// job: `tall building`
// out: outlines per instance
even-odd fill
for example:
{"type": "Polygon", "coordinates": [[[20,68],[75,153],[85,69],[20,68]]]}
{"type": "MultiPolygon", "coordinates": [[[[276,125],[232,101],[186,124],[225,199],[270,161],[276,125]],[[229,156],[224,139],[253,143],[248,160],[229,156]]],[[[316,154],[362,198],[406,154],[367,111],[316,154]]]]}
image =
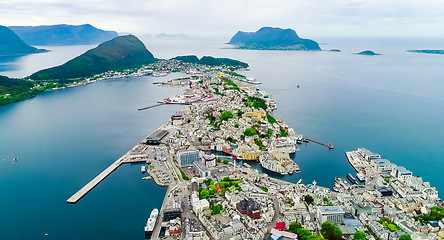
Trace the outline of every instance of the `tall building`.
{"type": "Polygon", "coordinates": [[[178,152],[176,157],[177,157],[178,164],[182,167],[186,167],[193,166],[194,162],[197,162],[199,159],[199,151],[197,150],[188,150],[184,151],[180,151],[178,152]]]}
{"type": "Polygon", "coordinates": [[[317,210],[317,218],[319,222],[321,224],[327,221],[328,221],[336,225],[339,225],[343,223],[344,216],[345,212],[338,206],[319,206],[317,210]]]}

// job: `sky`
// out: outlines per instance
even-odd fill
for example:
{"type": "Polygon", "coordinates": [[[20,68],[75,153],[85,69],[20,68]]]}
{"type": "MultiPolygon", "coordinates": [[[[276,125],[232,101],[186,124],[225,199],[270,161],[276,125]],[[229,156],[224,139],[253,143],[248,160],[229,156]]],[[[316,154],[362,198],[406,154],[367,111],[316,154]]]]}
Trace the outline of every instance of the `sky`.
{"type": "Polygon", "coordinates": [[[125,0],[72,0],[68,1],[54,0],[0,0],[0,25],[11,26],[26,26],[64,24],[83,24],[88,23],[98,28],[139,35],[149,34],[156,35],[161,33],[174,34],[180,33],[198,37],[207,36],[221,37],[234,35],[238,30],[245,31],[255,31],[264,26],[278,27],[295,29],[301,37],[435,37],[439,38],[444,37],[444,5],[443,0],[266,0],[125,0]]]}

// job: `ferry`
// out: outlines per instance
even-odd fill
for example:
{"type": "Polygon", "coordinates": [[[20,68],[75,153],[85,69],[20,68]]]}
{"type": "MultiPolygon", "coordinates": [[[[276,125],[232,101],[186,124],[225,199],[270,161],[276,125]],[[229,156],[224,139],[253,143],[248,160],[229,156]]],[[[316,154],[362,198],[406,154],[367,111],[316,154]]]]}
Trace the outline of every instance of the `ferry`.
{"type": "Polygon", "coordinates": [[[353,175],[349,173],[348,175],[347,173],[347,177],[349,181],[353,184],[358,184],[357,180],[352,176],[353,175]]]}
{"type": "Polygon", "coordinates": [[[141,172],[144,173],[146,172],[146,166],[144,165],[142,166],[141,167],[141,172]]]}
{"type": "Polygon", "coordinates": [[[248,83],[257,85],[262,83],[260,82],[255,80],[255,79],[251,77],[247,77],[245,78],[238,78],[237,80],[248,83]]]}
{"type": "Polygon", "coordinates": [[[153,178],[150,176],[146,176],[148,177],[144,177],[141,179],[146,180],[153,178]]]}
{"type": "Polygon", "coordinates": [[[151,213],[149,218],[145,227],[145,235],[146,239],[151,239],[152,235],[158,215],[158,209],[155,208],[151,213]]]}
{"type": "Polygon", "coordinates": [[[366,179],[365,175],[361,173],[357,173],[356,176],[359,180],[359,181],[363,182],[367,180],[366,179]]]}

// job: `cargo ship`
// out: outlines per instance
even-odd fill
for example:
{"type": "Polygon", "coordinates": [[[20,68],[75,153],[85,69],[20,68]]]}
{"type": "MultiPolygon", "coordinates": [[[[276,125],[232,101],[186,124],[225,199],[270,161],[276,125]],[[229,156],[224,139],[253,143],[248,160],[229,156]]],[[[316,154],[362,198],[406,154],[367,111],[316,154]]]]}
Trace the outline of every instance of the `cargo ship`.
{"type": "Polygon", "coordinates": [[[358,184],[357,180],[353,177],[353,175],[349,173],[348,175],[347,173],[347,177],[349,181],[353,184],[358,184]]]}
{"type": "Polygon", "coordinates": [[[157,220],[158,214],[158,209],[155,208],[151,213],[149,218],[145,227],[145,239],[151,239],[154,229],[157,220]]]}

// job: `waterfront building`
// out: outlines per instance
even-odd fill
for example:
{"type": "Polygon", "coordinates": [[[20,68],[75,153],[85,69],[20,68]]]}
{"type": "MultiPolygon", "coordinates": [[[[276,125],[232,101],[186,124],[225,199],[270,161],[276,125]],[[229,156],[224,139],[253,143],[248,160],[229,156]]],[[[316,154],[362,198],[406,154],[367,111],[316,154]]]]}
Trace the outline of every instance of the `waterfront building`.
{"type": "Polygon", "coordinates": [[[177,155],[177,159],[178,163],[181,167],[186,167],[193,166],[194,162],[197,162],[199,159],[199,151],[197,150],[187,150],[185,151],[178,151],[177,155]]]}
{"type": "Polygon", "coordinates": [[[205,178],[210,177],[211,173],[211,171],[206,167],[204,162],[198,161],[196,162],[194,162],[194,166],[200,176],[205,178]]]}
{"type": "Polygon", "coordinates": [[[412,177],[412,172],[408,170],[404,167],[400,166],[398,166],[392,169],[392,176],[396,177],[399,180],[404,182],[408,180],[412,177]]]}
{"type": "Polygon", "coordinates": [[[340,225],[343,224],[345,212],[338,206],[319,206],[317,209],[317,218],[320,224],[324,223],[324,222],[328,221],[336,225],[340,225]]]}
{"type": "Polygon", "coordinates": [[[358,148],[357,152],[366,160],[369,161],[377,159],[379,159],[382,157],[379,154],[375,153],[372,152],[364,148],[358,148]]]}
{"type": "Polygon", "coordinates": [[[149,145],[159,145],[161,140],[168,134],[168,131],[164,130],[162,130],[158,129],[146,138],[145,143],[149,145]]]}

